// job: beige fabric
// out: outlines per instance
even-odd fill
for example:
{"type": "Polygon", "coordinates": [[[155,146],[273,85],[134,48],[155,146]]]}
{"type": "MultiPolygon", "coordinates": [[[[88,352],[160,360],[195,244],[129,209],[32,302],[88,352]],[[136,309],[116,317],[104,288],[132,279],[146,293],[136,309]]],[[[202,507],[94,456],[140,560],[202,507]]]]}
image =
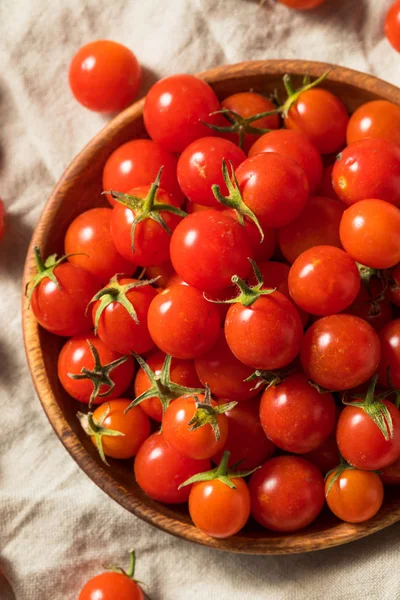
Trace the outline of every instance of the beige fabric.
{"type": "Polygon", "coordinates": [[[100,570],[102,564],[125,563],[127,550],[135,545],[138,556],[137,576],[149,584],[148,592],[153,600],[259,600],[359,600],[393,600],[400,597],[398,562],[399,525],[349,546],[302,556],[272,557],[243,557],[220,553],[175,539],[136,519],[110,500],[77,467],[57,439],[43,413],[34,392],[26,365],[20,330],[20,282],[23,263],[30,235],[49,193],[71,159],[106,122],[104,117],[86,111],[71,98],[67,82],[67,66],[72,55],[82,44],[97,38],[110,38],[126,44],[135,51],[145,70],[144,90],[157,77],[178,72],[194,72],[224,63],[263,58],[304,58],[334,62],[381,76],[400,85],[399,55],[391,49],[382,34],[383,15],[391,0],[329,0],[320,9],[307,14],[298,14],[268,0],[261,5],[255,0],[130,0],[0,0],[0,194],[7,206],[7,234],[0,246],[1,299],[0,304],[0,563],[12,583],[17,600],[76,600],[83,582],[100,570]]]}

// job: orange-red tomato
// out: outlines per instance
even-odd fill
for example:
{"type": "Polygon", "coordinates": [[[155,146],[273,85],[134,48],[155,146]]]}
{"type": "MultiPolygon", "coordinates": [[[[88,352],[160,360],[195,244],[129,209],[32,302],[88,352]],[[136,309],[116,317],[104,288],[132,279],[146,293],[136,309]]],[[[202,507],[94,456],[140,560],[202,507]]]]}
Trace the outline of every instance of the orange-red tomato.
{"type": "Polygon", "coordinates": [[[347,132],[347,145],[362,139],[373,138],[380,138],[400,144],[400,106],[386,100],[375,100],[362,105],[354,112],[349,121],[347,132]]]}
{"type": "Polygon", "coordinates": [[[278,1],[290,8],[298,10],[309,10],[314,8],[322,4],[326,0],[280,0],[278,1]]]}
{"type": "Polygon", "coordinates": [[[335,473],[330,474],[327,479],[325,485],[327,503],[331,511],[339,518],[344,521],[352,523],[358,523],[366,521],[373,517],[379,510],[382,504],[384,495],[384,490],[381,479],[376,473],[364,471],[356,469],[346,469],[339,476],[333,484],[328,494],[329,486],[335,473]]]}
{"type": "Polygon", "coordinates": [[[400,1],[397,0],[392,3],[386,15],[385,24],[385,34],[388,40],[394,49],[398,52],[400,52],[400,1]]]}
{"type": "Polygon", "coordinates": [[[94,577],[86,584],[80,593],[78,600],[145,600],[142,590],[136,582],[125,574],[109,571],[111,572],[105,572],[94,577]]]}

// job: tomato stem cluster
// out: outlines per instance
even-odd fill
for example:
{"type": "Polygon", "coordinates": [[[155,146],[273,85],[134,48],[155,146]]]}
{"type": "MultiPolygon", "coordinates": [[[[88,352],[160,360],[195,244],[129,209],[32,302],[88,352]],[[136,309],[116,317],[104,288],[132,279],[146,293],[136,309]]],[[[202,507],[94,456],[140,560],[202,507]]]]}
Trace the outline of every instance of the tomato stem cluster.
{"type": "Polygon", "coordinates": [[[237,489],[232,479],[236,478],[243,478],[250,475],[260,468],[259,466],[251,470],[243,471],[238,471],[234,468],[238,466],[238,463],[231,468],[228,467],[228,464],[230,453],[229,451],[225,451],[218,466],[211,470],[197,474],[188,479],[180,485],[178,489],[194,483],[205,481],[219,480],[230,488],[233,489],[237,489]]]}
{"type": "Polygon", "coordinates": [[[87,414],[78,411],[77,416],[83,429],[88,435],[93,437],[101,459],[109,467],[104,451],[102,441],[103,436],[111,437],[124,436],[125,434],[119,431],[103,427],[104,422],[108,416],[110,411],[109,404],[99,420],[94,419],[92,411],[87,414]]]}
{"type": "Polygon", "coordinates": [[[201,402],[197,396],[193,396],[196,406],[196,411],[192,419],[188,422],[189,430],[193,431],[208,424],[212,427],[216,440],[220,441],[220,430],[217,418],[217,416],[227,412],[236,406],[237,402],[230,402],[214,406],[212,405],[211,398],[211,392],[209,387],[206,383],[205,387],[204,400],[201,402]]]}

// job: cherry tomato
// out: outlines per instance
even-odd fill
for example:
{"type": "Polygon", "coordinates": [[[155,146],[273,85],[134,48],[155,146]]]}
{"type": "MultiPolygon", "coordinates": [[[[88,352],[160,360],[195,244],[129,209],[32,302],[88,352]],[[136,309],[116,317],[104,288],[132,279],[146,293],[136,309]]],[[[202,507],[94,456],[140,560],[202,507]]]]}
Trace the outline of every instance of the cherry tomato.
{"type": "Polygon", "coordinates": [[[306,453],[301,456],[317,466],[324,475],[336,467],[340,461],[340,456],[335,435],[332,435],[315,450],[306,453]]]}
{"type": "Polygon", "coordinates": [[[373,517],[379,510],[383,502],[384,492],[382,482],[379,476],[375,473],[350,468],[342,471],[329,490],[329,487],[335,474],[331,473],[328,477],[325,484],[327,504],[332,512],[339,518],[344,521],[352,523],[358,523],[366,521],[373,517]]]}
{"type": "Polygon", "coordinates": [[[305,206],[308,198],[309,188],[307,178],[303,169],[289,157],[269,152],[259,154],[244,161],[236,171],[237,180],[245,203],[255,214],[258,218],[262,227],[273,228],[283,227],[297,218],[305,206]]]}
{"type": "Polygon", "coordinates": [[[63,387],[69,395],[81,402],[89,403],[91,397],[96,391],[96,383],[99,385],[96,396],[93,401],[95,405],[121,396],[132,382],[135,370],[134,362],[132,356],[126,356],[124,362],[113,367],[106,367],[115,361],[123,358],[122,355],[112,350],[91,332],[87,334],[73,337],[66,342],[62,348],[58,358],[58,376],[63,387]],[[99,361],[102,369],[97,366],[90,344],[92,344],[99,357],[99,361]],[[79,379],[70,378],[69,374],[83,376],[79,379]],[[92,378],[88,373],[84,379],[82,369],[92,374],[92,378]]]}
{"type": "Polygon", "coordinates": [[[345,146],[346,138],[346,133],[349,117],[345,106],[340,99],[330,92],[320,88],[313,88],[301,93],[297,99],[292,105],[284,119],[285,127],[288,129],[303,132],[321,154],[330,154],[339,151],[345,146]]]}
{"type": "Polygon", "coordinates": [[[298,10],[309,10],[314,8],[322,4],[326,0],[277,0],[280,2],[290,8],[298,10]]]}
{"type": "Polygon", "coordinates": [[[396,389],[400,389],[400,319],[396,319],[389,323],[380,331],[379,336],[381,347],[381,359],[378,370],[379,378],[379,382],[386,387],[389,387],[388,372],[388,368],[390,368],[389,377],[392,384],[396,389]]]}
{"type": "Polygon", "coordinates": [[[280,292],[276,291],[268,295],[262,296],[251,305],[247,307],[239,303],[232,304],[229,308],[225,322],[225,333],[228,344],[232,352],[240,361],[254,369],[271,370],[280,368],[290,363],[298,354],[301,344],[303,329],[299,314],[291,302],[280,292]]]}
{"type": "Polygon", "coordinates": [[[297,305],[308,313],[324,316],[335,314],[349,307],[356,298],[360,288],[360,276],[355,261],[341,249],[331,246],[315,246],[302,253],[295,261],[290,269],[288,282],[290,294],[297,305]]]}
{"type": "Polygon", "coordinates": [[[228,436],[225,445],[221,450],[211,457],[214,463],[219,464],[225,451],[229,451],[230,455],[228,461],[228,465],[232,466],[240,461],[240,470],[251,470],[261,465],[265,460],[273,455],[275,450],[275,446],[265,435],[260,422],[259,413],[260,402],[258,397],[237,405],[226,413],[229,425],[228,436]]]}
{"type": "MultiPolygon", "coordinates": [[[[148,417],[140,406],[133,407],[126,414],[125,411],[130,404],[130,400],[122,399],[108,401],[96,409],[93,414],[93,418],[96,424],[101,423],[101,427],[122,433],[122,436],[108,436],[106,432],[100,436],[103,450],[105,455],[117,459],[126,459],[135,456],[143,442],[147,439],[150,434],[150,422],[148,417]]],[[[92,442],[96,445],[96,437],[91,435],[92,442]]]]}
{"type": "Polygon", "coordinates": [[[98,40],[83,46],[73,57],[69,70],[69,83],[73,94],[78,102],[93,111],[110,113],[120,111],[131,103],[137,94],[141,80],[141,68],[136,57],[131,50],[121,44],[107,40],[98,40]]]}
{"type": "Polygon", "coordinates": [[[389,42],[394,49],[398,52],[400,52],[400,1],[397,0],[392,3],[386,15],[385,24],[385,34],[389,42]]]}
{"type": "Polygon", "coordinates": [[[265,152],[271,152],[287,156],[299,164],[303,169],[305,173],[309,184],[310,194],[315,194],[321,181],[323,169],[323,165],[321,157],[316,148],[311,144],[306,135],[299,131],[280,129],[265,134],[256,141],[249,151],[249,157],[265,152]]]}
{"type": "Polygon", "coordinates": [[[234,170],[246,159],[245,153],[236,145],[228,140],[216,137],[205,137],[192,142],[183,152],[179,158],[177,172],[179,183],[183,193],[190,201],[198,204],[220,209],[221,205],[215,197],[212,191],[212,185],[219,185],[224,196],[228,195],[228,190],[224,181],[222,170],[222,162],[224,158],[227,164],[232,163],[234,170]]]}
{"type": "Polygon", "coordinates": [[[376,371],[380,358],[380,344],[378,336],[370,325],[366,321],[351,315],[341,314],[324,317],[315,322],[308,330],[304,336],[301,350],[301,361],[306,374],[318,385],[329,390],[344,390],[353,388],[368,380],[376,371]]]}
{"type": "Polygon", "coordinates": [[[344,248],[354,259],[363,265],[377,269],[383,269],[392,267],[400,261],[400,209],[387,202],[380,200],[362,200],[351,206],[344,212],[340,226],[340,238],[344,248]]]}
{"type": "MultiPolygon", "coordinates": [[[[191,388],[201,388],[202,385],[196,372],[194,362],[190,360],[185,360],[173,358],[171,362],[170,375],[171,381],[179,385],[191,388]]],[[[140,405],[145,412],[153,419],[159,422],[162,420],[162,405],[159,397],[152,397],[142,401],[140,405]]],[[[135,380],[134,387],[135,396],[138,397],[152,387],[148,376],[141,367],[137,373],[135,380]]],[[[156,350],[145,360],[156,376],[160,376],[161,372],[166,356],[163,352],[156,350]]]]}
{"type": "Polygon", "coordinates": [[[170,445],[166,441],[162,433],[154,433],[142,444],[136,456],[134,464],[134,472],[137,483],[144,492],[153,499],[168,504],[179,504],[188,500],[191,488],[190,484],[178,490],[178,487],[188,479],[196,474],[210,469],[210,460],[196,460],[183,455],[178,452],[170,445]]]}
{"type": "Polygon", "coordinates": [[[394,103],[384,100],[375,100],[362,105],[354,112],[349,121],[347,132],[347,144],[349,145],[362,139],[375,138],[383,139],[400,144],[400,107],[394,103]]]}
{"type": "MultiPolygon", "coordinates": [[[[253,252],[255,262],[258,264],[260,262],[269,260],[276,250],[278,239],[277,230],[271,228],[263,227],[264,238],[261,242],[260,232],[255,223],[247,217],[244,217],[244,227],[251,247],[253,252]]],[[[233,209],[228,208],[222,212],[231,216],[237,220],[238,218],[237,212],[233,209]]]]}
{"type": "Polygon", "coordinates": [[[145,278],[148,279],[159,278],[152,284],[158,288],[163,288],[167,287],[168,281],[176,274],[170,261],[160,264],[159,266],[147,267],[145,271],[145,278]]]}
{"type": "Polygon", "coordinates": [[[220,120],[220,115],[210,115],[219,109],[219,101],[213,90],[207,83],[192,75],[178,74],[163,79],[155,83],[149,91],[146,97],[143,115],[146,128],[151,138],[167,150],[171,152],[181,152],[192,142],[200,138],[213,135],[213,131],[203,123],[217,124],[220,120]]]}
{"type": "Polygon", "coordinates": [[[344,209],[341,203],[327,197],[315,196],[310,198],[306,206],[298,218],[279,230],[278,237],[280,250],[287,260],[292,263],[304,252],[315,246],[323,245],[328,246],[342,247],[339,234],[339,228],[344,209]]]}
{"type": "Polygon", "coordinates": [[[325,166],[323,172],[321,183],[319,188],[319,192],[321,196],[331,198],[335,200],[340,200],[333,188],[332,175],[334,164],[330,164],[325,166]]]}
{"type": "Polygon", "coordinates": [[[121,203],[117,203],[113,209],[111,221],[111,233],[113,241],[119,253],[127,260],[134,264],[145,267],[152,266],[157,266],[169,260],[171,234],[182,219],[181,215],[165,210],[157,210],[157,204],[172,206],[171,210],[179,208],[177,204],[169,194],[158,187],[154,197],[150,200],[153,186],[146,186],[130,190],[127,195],[142,199],[144,204],[138,209],[133,209],[134,203],[132,203],[132,208],[121,203]],[[169,231],[151,217],[155,210],[159,218],[163,220],[169,231]],[[137,223],[134,230],[134,238],[132,244],[132,229],[135,219],[142,217],[146,217],[137,223]],[[148,198],[151,202],[151,206],[147,209],[146,204],[148,198]]]}
{"type": "Polygon", "coordinates": [[[108,285],[97,295],[98,299],[93,303],[92,314],[93,322],[96,326],[98,335],[103,342],[111,349],[124,354],[135,352],[139,354],[149,351],[155,346],[150,334],[147,324],[147,316],[151,302],[157,295],[156,290],[149,285],[143,285],[139,280],[128,278],[117,278],[115,282],[108,285]]]}
{"type": "Polygon", "coordinates": [[[189,497],[189,513],[196,527],[211,537],[220,538],[227,538],[239,532],[246,523],[250,515],[250,495],[247,484],[241,477],[231,479],[231,483],[236,487],[232,488],[218,479],[194,483],[189,497]]]}
{"type": "Polygon", "coordinates": [[[148,326],[151,336],[158,348],[167,354],[180,359],[191,359],[200,356],[212,348],[218,337],[220,329],[220,317],[215,305],[207,301],[198,289],[186,285],[175,285],[166,289],[154,298],[150,306],[148,314],[148,326]]]}
{"type": "Polygon", "coordinates": [[[131,274],[133,269],[132,264],[121,256],[115,248],[111,235],[110,227],[112,211],[107,208],[93,208],[81,214],[72,222],[67,231],[64,242],[66,254],[76,254],[68,258],[69,262],[82,267],[91,272],[103,285],[116,273],[122,273],[131,274]]]}
{"type": "Polygon", "coordinates": [[[363,139],[352,144],[339,154],[335,163],[332,174],[334,191],[342,201],[349,206],[362,200],[369,199],[378,199],[400,206],[400,188],[399,184],[400,174],[400,147],[393,142],[382,139],[363,139]]]}
{"type": "MultiPolygon", "coordinates": [[[[252,92],[239,92],[225,98],[221,103],[221,109],[228,109],[234,113],[243,119],[247,119],[262,113],[273,111],[277,107],[263,95],[252,92]]],[[[263,129],[278,129],[280,125],[280,118],[278,114],[273,114],[250,122],[251,127],[263,129]]],[[[245,133],[243,140],[243,148],[246,154],[262,132],[258,133],[245,133]]],[[[239,135],[240,129],[233,133],[222,133],[220,134],[237,144],[240,140],[239,135]]],[[[224,117],[223,124],[229,126],[228,120],[224,117]]],[[[234,114],[230,116],[236,121],[234,114]]],[[[243,129],[246,131],[246,124],[243,129]]]]}
{"type": "Polygon", "coordinates": [[[390,465],[381,470],[381,478],[382,482],[386,485],[400,485],[400,458],[390,465]]]}
{"type": "Polygon", "coordinates": [[[388,323],[392,320],[393,311],[392,310],[392,305],[389,299],[384,296],[384,284],[378,277],[372,277],[368,284],[362,284],[359,292],[354,302],[345,312],[357,316],[365,320],[378,332],[388,323]]]}
{"type": "MultiPolygon", "coordinates": [[[[117,191],[125,193],[134,188],[150,185],[154,182],[161,167],[163,167],[160,183],[160,187],[171,195],[180,206],[184,200],[184,196],[179,186],[177,178],[177,159],[175,155],[165,150],[154,141],[146,139],[134,139],[118,147],[109,157],[104,167],[103,174],[103,189],[117,191]]],[[[107,193],[107,199],[113,207],[117,202],[107,193]]]]}
{"type": "Polygon", "coordinates": [[[303,374],[299,373],[290,376],[277,386],[271,386],[264,391],[261,398],[260,411],[260,420],[266,436],[278,447],[288,452],[302,454],[317,449],[331,434],[335,426],[336,407],[333,397],[330,393],[320,393],[311,385],[303,374]]]}
{"type": "Polygon", "coordinates": [[[124,574],[110,571],[111,572],[105,572],[92,578],[84,587],[81,592],[78,600],[145,600],[143,593],[138,584],[124,574]]]}
{"type": "Polygon", "coordinates": [[[251,511],[254,518],[263,526],[274,531],[289,532],[304,528],[316,519],[324,504],[324,481],[321,473],[315,465],[299,457],[293,456],[279,456],[266,461],[262,467],[251,476],[249,487],[251,498],[251,511]]]}
{"type": "MultiPolygon", "coordinates": [[[[340,453],[348,463],[359,469],[370,470],[378,470],[390,465],[400,457],[400,412],[389,400],[382,400],[390,414],[393,426],[393,437],[386,439],[377,425],[362,407],[348,405],[344,409],[339,418],[336,433],[336,437],[340,453]]],[[[357,397],[356,402],[361,402],[357,397]]]]}
{"type": "Polygon", "coordinates": [[[386,292],[386,296],[391,302],[397,306],[400,306],[400,263],[394,267],[390,272],[389,276],[389,286],[386,292]]]}
{"type": "Polygon", "coordinates": [[[55,255],[47,259],[45,264],[40,257],[39,251],[36,247],[35,253],[38,272],[37,279],[33,279],[28,288],[32,310],[40,325],[49,332],[62,336],[72,336],[89,331],[92,327],[90,315],[85,314],[88,304],[101,285],[99,281],[87,270],[69,262],[62,262],[56,261],[55,255]]]}
{"type": "MultiPolygon", "coordinates": [[[[185,456],[198,460],[207,459],[223,448],[227,440],[228,434],[228,420],[225,414],[215,414],[215,421],[219,430],[218,436],[209,422],[195,429],[191,429],[190,422],[195,416],[197,411],[196,398],[199,403],[203,402],[205,397],[202,393],[195,397],[191,396],[187,397],[183,396],[177,399],[169,405],[163,416],[162,425],[163,433],[165,440],[179,452],[185,456]]],[[[212,405],[217,406],[216,402],[212,401],[212,405]]]]}
{"type": "Polygon", "coordinates": [[[208,384],[213,395],[217,398],[227,399],[240,402],[254,397],[258,394],[258,390],[254,388],[256,382],[252,381],[245,382],[245,379],[252,375],[253,370],[242,363],[235,357],[227,344],[223,330],[221,330],[218,339],[213,347],[206,353],[195,360],[195,367],[198,375],[203,385],[208,384]]]}
{"type": "Polygon", "coordinates": [[[4,220],[5,210],[4,203],[0,197],[0,240],[1,240],[4,234],[4,220]]]}
{"type": "Polygon", "coordinates": [[[170,252],[173,266],[178,275],[190,285],[203,291],[216,291],[230,286],[233,274],[244,278],[250,270],[250,263],[248,258],[254,256],[245,230],[236,219],[228,214],[210,209],[209,211],[194,213],[185,218],[178,226],[172,236],[170,252]]]}

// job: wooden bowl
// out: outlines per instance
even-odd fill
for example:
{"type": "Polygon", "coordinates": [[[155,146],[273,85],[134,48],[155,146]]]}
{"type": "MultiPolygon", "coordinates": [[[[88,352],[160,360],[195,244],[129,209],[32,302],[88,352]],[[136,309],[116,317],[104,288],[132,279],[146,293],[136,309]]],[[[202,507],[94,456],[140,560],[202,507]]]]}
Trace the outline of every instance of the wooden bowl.
{"type": "MultiPolygon", "coordinates": [[[[24,297],[23,302],[23,325],[26,353],[35,387],[43,407],[56,433],[70,454],[90,478],[115,501],[140,518],[169,533],[197,543],[232,552],[254,554],[280,554],[306,552],[330,547],[352,541],[375,532],[400,520],[400,498],[392,490],[387,491],[384,506],[373,519],[358,525],[341,522],[326,510],[309,528],[292,534],[278,534],[261,528],[251,521],[241,533],[229,539],[221,540],[210,538],[194,527],[185,506],[166,506],[150,499],[141,491],[134,480],[131,461],[111,461],[111,469],[104,466],[90,440],[83,432],[75,415],[80,406],[65,393],[57,378],[57,356],[64,339],[51,335],[39,327],[24,297]]],[[[33,235],[25,264],[23,285],[30,280],[35,271],[32,248],[37,245],[45,255],[63,252],[63,240],[67,227],[78,214],[94,206],[107,205],[101,194],[102,169],[108,157],[117,147],[133,138],[146,138],[142,115],[144,101],[140,100],[113,119],[83,150],[73,161],[61,178],[44,209],[33,235]]],[[[294,75],[296,84],[305,73],[315,78],[331,68],[324,87],[339,95],[352,113],[360,104],[371,100],[384,99],[400,104],[400,90],[374,77],[351,70],[322,63],[304,61],[269,60],[247,62],[216,68],[200,74],[214,89],[221,98],[235,92],[252,89],[259,92],[283,91],[282,77],[286,72],[294,75]]]]}

